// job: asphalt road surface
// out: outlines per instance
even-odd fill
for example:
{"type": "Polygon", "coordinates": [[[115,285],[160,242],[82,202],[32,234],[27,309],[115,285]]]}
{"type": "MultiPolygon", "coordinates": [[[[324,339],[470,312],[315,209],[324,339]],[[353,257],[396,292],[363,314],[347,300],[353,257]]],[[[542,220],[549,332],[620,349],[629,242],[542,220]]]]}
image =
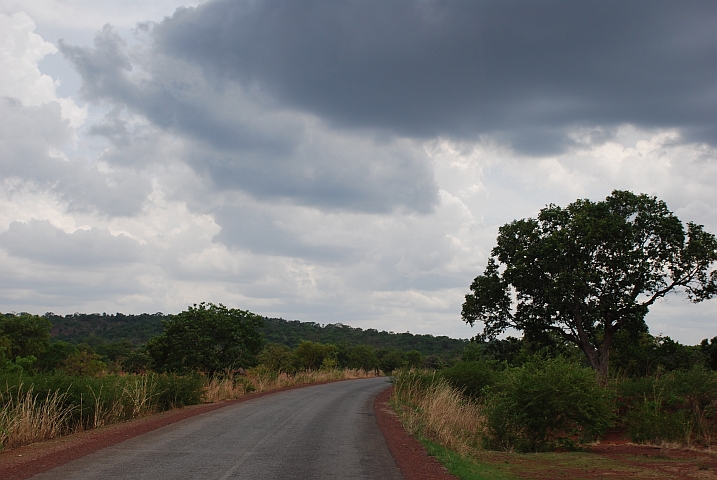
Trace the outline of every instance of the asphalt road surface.
{"type": "Polygon", "coordinates": [[[34,477],[40,479],[279,479],[401,479],[401,475],[376,424],[373,409],[373,400],[377,393],[388,387],[385,377],[331,383],[286,391],[232,405],[184,420],[104,449],[34,477]]]}

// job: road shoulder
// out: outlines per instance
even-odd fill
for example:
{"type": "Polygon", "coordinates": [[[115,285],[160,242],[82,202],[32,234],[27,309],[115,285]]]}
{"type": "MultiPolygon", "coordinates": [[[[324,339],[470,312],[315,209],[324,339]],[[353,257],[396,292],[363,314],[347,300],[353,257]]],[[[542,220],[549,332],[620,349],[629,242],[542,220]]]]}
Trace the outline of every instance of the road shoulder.
{"type": "Polygon", "coordinates": [[[450,473],[433,457],[428,455],[423,445],[409,434],[404,428],[397,416],[387,403],[393,391],[392,386],[377,395],[374,401],[374,410],[377,423],[386,440],[389,450],[406,480],[458,480],[450,473]]]}

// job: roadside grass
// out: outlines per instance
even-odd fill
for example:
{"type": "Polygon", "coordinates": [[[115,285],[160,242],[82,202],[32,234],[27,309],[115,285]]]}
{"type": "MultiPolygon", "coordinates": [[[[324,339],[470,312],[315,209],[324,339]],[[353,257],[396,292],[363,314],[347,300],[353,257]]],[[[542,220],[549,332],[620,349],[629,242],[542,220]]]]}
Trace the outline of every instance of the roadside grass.
{"type": "Polygon", "coordinates": [[[310,371],[304,371],[291,374],[273,371],[261,365],[248,370],[246,376],[237,376],[229,374],[218,375],[208,380],[203,395],[203,401],[208,404],[226,400],[236,399],[253,392],[261,393],[287,387],[332,381],[377,377],[376,373],[372,371],[367,372],[359,369],[333,369],[310,371]]]}
{"type": "Polygon", "coordinates": [[[61,374],[26,376],[19,374],[0,374],[0,419],[0,451],[34,443],[77,432],[123,422],[162,411],[200,403],[213,403],[239,398],[253,392],[264,392],[292,386],[339,380],[365,378],[377,376],[374,372],[350,369],[330,369],[297,373],[293,375],[274,372],[260,366],[249,370],[246,376],[222,375],[208,378],[196,375],[182,376],[162,374],[130,375],[107,375],[103,377],[77,377],[61,374]]]}
{"type": "Polygon", "coordinates": [[[482,414],[480,404],[465,397],[458,391],[450,386],[445,380],[436,378],[434,374],[415,370],[410,370],[395,377],[394,393],[390,403],[392,407],[398,414],[406,430],[414,436],[429,438],[463,455],[473,454],[482,449],[481,445],[485,434],[485,419],[482,414]]]}
{"type": "Polygon", "coordinates": [[[66,432],[67,428],[67,423],[73,412],[73,407],[63,405],[65,394],[61,394],[56,391],[52,394],[48,392],[44,397],[39,394],[34,394],[32,386],[23,394],[19,395],[16,399],[5,402],[0,410],[0,450],[19,446],[54,438],[66,432]]]}
{"type": "Polygon", "coordinates": [[[253,384],[255,391],[261,392],[293,386],[332,381],[366,378],[379,376],[373,371],[366,371],[358,369],[327,369],[303,371],[293,374],[281,373],[269,370],[269,369],[260,365],[259,366],[248,370],[246,378],[253,384]]]}
{"type": "Polygon", "coordinates": [[[428,451],[455,476],[462,479],[507,479],[520,478],[543,479],[568,478],[572,479],[616,477],[625,478],[717,478],[717,455],[712,451],[685,450],[684,443],[661,442],[662,448],[632,443],[605,447],[592,443],[570,444],[537,453],[522,453],[510,448],[488,449],[493,444],[489,441],[493,433],[487,424],[486,404],[491,399],[468,397],[445,382],[444,378],[432,372],[411,370],[399,372],[394,378],[394,391],[389,403],[408,432],[418,439],[428,451]]]}
{"type": "Polygon", "coordinates": [[[479,455],[478,460],[492,466],[499,465],[516,477],[523,478],[543,479],[564,478],[576,479],[587,478],[603,478],[607,476],[613,476],[633,478],[652,478],[655,472],[648,468],[642,468],[600,455],[587,452],[553,452],[531,453],[492,452],[490,455],[479,455]]]}
{"type": "Polygon", "coordinates": [[[451,474],[462,480],[511,480],[519,478],[506,471],[500,464],[493,465],[489,463],[477,461],[476,459],[465,457],[436,443],[424,438],[419,438],[419,440],[426,449],[427,453],[436,458],[440,463],[446,467],[451,474]]]}
{"type": "Polygon", "coordinates": [[[598,454],[586,452],[536,453],[523,453],[484,451],[475,455],[463,456],[426,438],[417,437],[429,454],[435,457],[453,475],[462,480],[510,480],[522,478],[539,479],[568,478],[572,480],[610,477],[627,478],[667,478],[671,476],[664,471],[674,467],[680,467],[686,470],[705,471],[712,469],[699,459],[679,458],[668,458],[658,455],[651,456],[635,455],[619,455],[615,459],[598,454]]]}

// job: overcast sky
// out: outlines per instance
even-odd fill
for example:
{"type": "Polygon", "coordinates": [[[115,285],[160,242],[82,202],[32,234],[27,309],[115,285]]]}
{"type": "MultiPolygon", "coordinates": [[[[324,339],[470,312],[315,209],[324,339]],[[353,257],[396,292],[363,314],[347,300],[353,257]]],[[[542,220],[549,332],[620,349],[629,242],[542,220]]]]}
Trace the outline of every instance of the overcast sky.
{"type": "MultiPolygon", "coordinates": [[[[0,311],[176,313],[197,302],[208,301],[289,319],[467,338],[478,332],[460,321],[461,305],[472,279],[483,270],[501,224],[534,215],[548,203],[564,205],[580,198],[603,199],[615,188],[658,196],[684,221],[695,221],[717,234],[717,4],[713,1],[582,1],[496,0],[492,1],[190,0],[0,0],[0,311]]],[[[692,344],[717,334],[717,301],[694,305],[677,295],[653,307],[646,320],[652,331],[692,344]]]]}

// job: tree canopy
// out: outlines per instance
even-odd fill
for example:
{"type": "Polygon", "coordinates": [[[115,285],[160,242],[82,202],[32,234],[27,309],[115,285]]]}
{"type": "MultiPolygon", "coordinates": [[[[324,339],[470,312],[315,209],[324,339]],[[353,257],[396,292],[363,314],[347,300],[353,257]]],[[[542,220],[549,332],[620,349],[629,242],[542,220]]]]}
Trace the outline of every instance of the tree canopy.
{"type": "Polygon", "coordinates": [[[717,292],[717,273],[713,267],[717,254],[717,240],[700,225],[687,222],[687,227],[669,210],[664,202],[648,195],[616,190],[603,201],[578,200],[564,208],[552,204],[541,210],[538,217],[518,220],[500,227],[497,242],[483,274],[475,278],[463,305],[462,319],[471,325],[478,321],[484,324],[483,337],[492,339],[510,327],[531,334],[554,331],[567,341],[576,344],[585,354],[590,365],[603,375],[608,373],[610,347],[616,332],[622,329],[645,330],[644,318],[653,303],[671,292],[682,291],[694,303],[714,297],[717,292]]]}
{"type": "Polygon", "coordinates": [[[163,321],[165,331],[160,335],[151,339],[147,345],[147,349],[156,369],[179,373],[201,371],[211,375],[219,371],[254,365],[262,344],[261,335],[257,329],[262,325],[262,318],[248,311],[228,308],[221,304],[203,303],[191,306],[186,310],[163,321]]]}
{"type": "Polygon", "coordinates": [[[35,360],[48,349],[50,342],[50,332],[51,324],[46,318],[26,313],[6,313],[0,315],[0,364],[6,361],[14,361],[19,358],[31,358],[35,360]]]}

